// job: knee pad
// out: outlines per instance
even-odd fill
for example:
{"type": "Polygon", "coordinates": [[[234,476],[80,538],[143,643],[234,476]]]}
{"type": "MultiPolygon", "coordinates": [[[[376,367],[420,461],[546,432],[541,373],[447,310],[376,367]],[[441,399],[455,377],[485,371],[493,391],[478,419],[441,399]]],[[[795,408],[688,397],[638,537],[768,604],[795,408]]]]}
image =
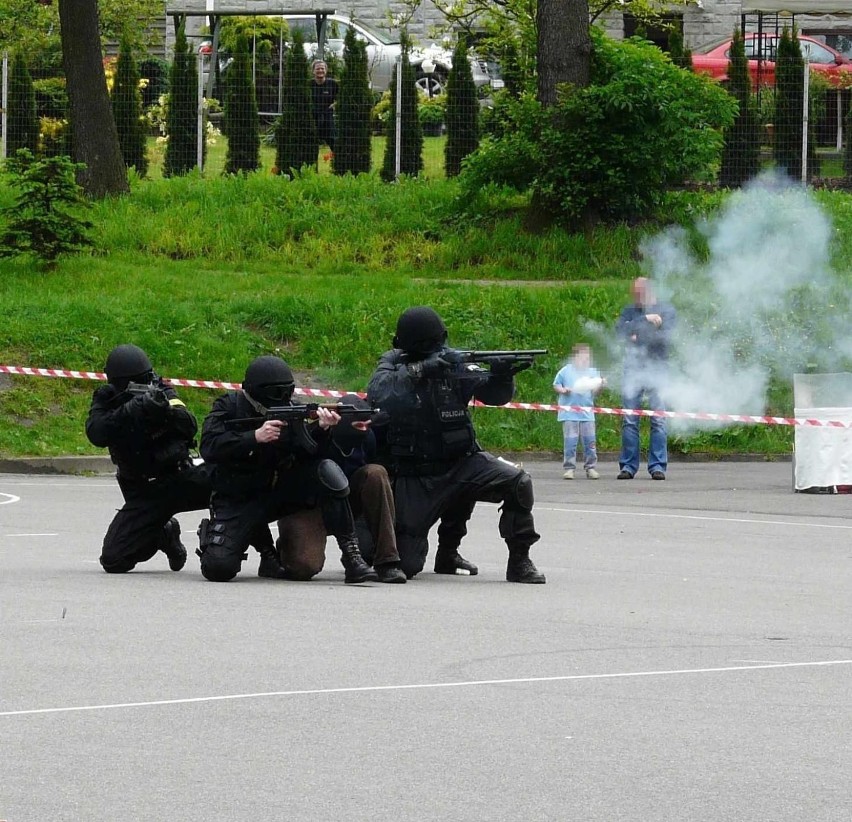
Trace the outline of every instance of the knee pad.
{"type": "Polygon", "coordinates": [[[529,474],[522,471],[512,488],[511,495],[507,501],[510,507],[526,511],[532,510],[534,499],[532,480],[529,474]]]}
{"type": "Polygon", "coordinates": [[[322,488],[332,496],[342,498],[347,497],[349,493],[349,484],[345,474],[338,464],[328,458],[320,461],[317,467],[317,478],[322,488]]]}

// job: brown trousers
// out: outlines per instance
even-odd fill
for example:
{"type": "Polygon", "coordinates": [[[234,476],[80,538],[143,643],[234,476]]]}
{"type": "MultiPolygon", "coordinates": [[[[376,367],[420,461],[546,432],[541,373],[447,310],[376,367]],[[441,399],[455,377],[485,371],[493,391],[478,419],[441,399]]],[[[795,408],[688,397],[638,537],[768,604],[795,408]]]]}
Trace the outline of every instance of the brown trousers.
{"type": "MultiPolygon", "coordinates": [[[[365,545],[362,550],[377,565],[399,562],[394,528],[395,518],[395,508],[392,488],[385,468],[377,464],[368,464],[356,470],[350,478],[350,492],[349,499],[353,514],[356,519],[363,517],[373,542],[369,551],[365,545]]],[[[287,516],[278,521],[279,533],[277,544],[281,564],[293,579],[308,580],[320,572],[324,566],[327,535],[319,508],[303,510],[287,516]]]]}

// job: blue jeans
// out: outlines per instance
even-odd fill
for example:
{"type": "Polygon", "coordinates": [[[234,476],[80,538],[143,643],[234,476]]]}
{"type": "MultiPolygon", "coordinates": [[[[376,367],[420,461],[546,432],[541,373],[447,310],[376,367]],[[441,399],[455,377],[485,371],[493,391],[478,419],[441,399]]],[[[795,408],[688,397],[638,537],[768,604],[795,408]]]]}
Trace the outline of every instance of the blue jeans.
{"type": "MultiPolygon", "coordinates": [[[[639,469],[640,457],[640,437],[639,426],[641,417],[634,415],[624,415],[622,425],[622,446],[619,460],[620,468],[635,475],[639,469]]],[[[650,439],[648,457],[648,473],[657,471],[667,472],[667,438],[665,417],[650,417],[650,439]]],[[[623,407],[627,409],[640,409],[643,395],[647,398],[647,406],[653,410],[666,410],[656,389],[639,389],[636,393],[623,396],[623,407]]]]}
{"type": "Polygon", "coordinates": [[[567,470],[575,470],[578,442],[582,439],[584,458],[584,468],[587,470],[596,466],[597,462],[595,420],[586,421],[568,420],[563,421],[563,468],[567,470]]]}

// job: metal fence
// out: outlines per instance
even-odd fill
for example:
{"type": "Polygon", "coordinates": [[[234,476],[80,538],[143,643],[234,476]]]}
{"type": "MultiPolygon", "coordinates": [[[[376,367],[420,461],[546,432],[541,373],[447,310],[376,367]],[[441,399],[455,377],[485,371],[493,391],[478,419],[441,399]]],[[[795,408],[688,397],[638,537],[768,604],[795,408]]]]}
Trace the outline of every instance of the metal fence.
{"type": "MultiPolygon", "coordinates": [[[[141,80],[149,176],[162,175],[169,142],[169,108],[180,107],[186,111],[185,128],[193,130],[190,166],[209,176],[224,172],[232,156],[253,152],[253,146],[239,144],[245,131],[234,129],[232,114],[241,107],[256,117],[259,137],[258,168],[271,173],[289,173],[279,165],[282,116],[287,110],[284,55],[249,53],[250,86],[245,100],[229,98],[229,85],[237,61],[231,53],[214,55],[202,49],[193,57],[195,77],[191,99],[181,99],[165,85],[162,65],[158,77],[144,76],[141,80]]],[[[739,141],[729,132],[725,155],[710,175],[723,184],[740,184],[767,167],[782,166],[793,179],[839,185],[850,179],[848,149],[850,94],[846,75],[831,76],[806,62],[803,84],[793,96],[797,109],[780,103],[784,89],[774,83],[755,86],[750,99],[754,122],[749,136],[739,141]]],[[[406,162],[406,153],[416,149],[421,161],[413,167],[425,178],[439,178],[447,174],[447,146],[453,113],[448,110],[447,68],[428,59],[419,62],[415,70],[416,112],[406,120],[403,89],[372,85],[369,103],[359,114],[369,132],[369,170],[393,177],[412,169],[406,162]],[[394,106],[394,99],[403,99],[403,106],[394,106]]],[[[347,138],[339,105],[343,62],[331,56],[327,61],[327,77],[322,84],[308,74],[304,79],[304,92],[311,106],[300,119],[289,121],[289,139],[315,144],[305,163],[321,174],[337,172],[334,153],[347,138]]],[[[35,104],[40,123],[39,151],[48,154],[68,151],[68,129],[55,93],[38,88],[35,104]]],[[[3,57],[0,109],[0,158],[9,154],[9,138],[27,113],[21,111],[10,86],[10,59],[3,57]]],[[[481,134],[500,82],[477,60],[476,95],[469,101],[468,123],[481,134]]],[[[390,74],[401,85],[404,74],[397,69],[390,74]]],[[[108,83],[115,69],[108,66],[108,83]]]]}

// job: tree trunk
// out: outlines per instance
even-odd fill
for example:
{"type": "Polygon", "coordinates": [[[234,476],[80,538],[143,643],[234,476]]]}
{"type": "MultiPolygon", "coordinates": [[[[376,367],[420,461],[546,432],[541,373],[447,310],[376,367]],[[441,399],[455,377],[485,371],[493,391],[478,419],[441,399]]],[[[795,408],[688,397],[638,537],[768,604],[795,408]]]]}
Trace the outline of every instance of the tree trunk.
{"type": "Polygon", "coordinates": [[[98,25],[98,0],[59,0],[59,11],[63,59],[68,94],[75,160],[85,164],[78,181],[87,195],[96,198],[129,192],[126,169],[123,160],[106,84],[98,25]]]}
{"type": "Polygon", "coordinates": [[[568,83],[581,87],[588,86],[590,74],[591,41],[589,31],[589,9],[587,0],[539,0],[536,18],[538,54],[538,100],[545,106],[553,106],[557,100],[557,84],[568,83]]]}

